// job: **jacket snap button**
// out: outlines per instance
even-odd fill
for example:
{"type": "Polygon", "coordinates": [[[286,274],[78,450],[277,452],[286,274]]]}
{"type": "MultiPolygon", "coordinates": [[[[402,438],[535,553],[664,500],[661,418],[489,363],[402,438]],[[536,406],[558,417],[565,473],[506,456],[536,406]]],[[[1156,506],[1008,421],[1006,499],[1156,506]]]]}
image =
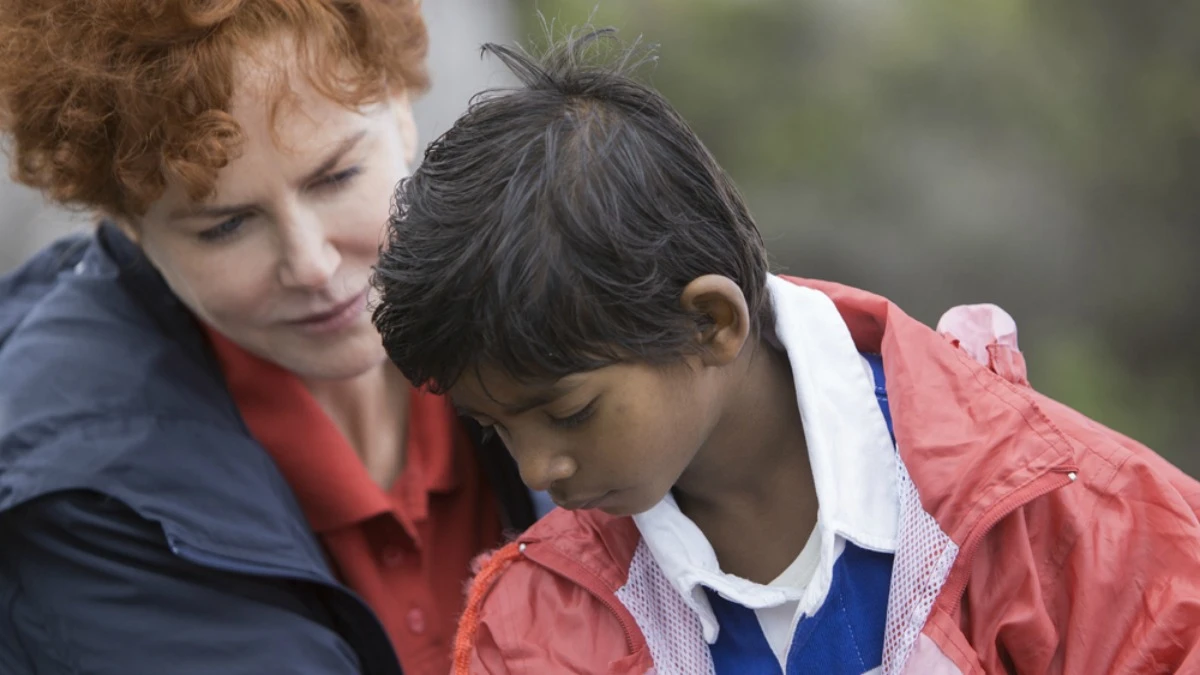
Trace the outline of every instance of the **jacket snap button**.
{"type": "Polygon", "coordinates": [[[382,560],[385,566],[391,568],[395,568],[400,566],[404,563],[405,557],[405,552],[400,547],[388,547],[383,550],[382,555],[382,560]]]}
{"type": "Polygon", "coordinates": [[[426,629],[426,624],[424,612],[417,608],[413,608],[408,613],[407,618],[408,626],[411,632],[417,635],[423,634],[426,629]]]}

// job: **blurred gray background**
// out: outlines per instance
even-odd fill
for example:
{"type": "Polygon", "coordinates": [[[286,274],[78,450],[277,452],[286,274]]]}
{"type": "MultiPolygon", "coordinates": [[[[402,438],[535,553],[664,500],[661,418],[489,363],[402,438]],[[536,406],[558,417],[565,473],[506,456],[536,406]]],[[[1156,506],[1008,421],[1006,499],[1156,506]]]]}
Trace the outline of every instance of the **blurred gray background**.
{"type": "MultiPolygon", "coordinates": [[[[431,33],[433,89],[417,106],[422,136],[428,142],[449,125],[477,90],[509,81],[477,50],[482,41],[541,41],[540,13],[562,28],[586,22],[618,26],[627,40],[641,35],[660,46],[661,61],[648,76],[684,114],[746,193],[780,272],[842,281],[887,295],[927,324],[955,303],[997,302],[1016,317],[1034,386],[1155,448],[1193,475],[1200,475],[1200,353],[1192,346],[1200,330],[1200,226],[1200,2],[1095,0],[910,0],[904,3],[835,0],[604,0],[429,0],[424,5],[431,33]]],[[[87,227],[87,217],[46,208],[35,193],[0,182],[0,272],[12,267],[42,243],[71,227],[87,227]]]]}

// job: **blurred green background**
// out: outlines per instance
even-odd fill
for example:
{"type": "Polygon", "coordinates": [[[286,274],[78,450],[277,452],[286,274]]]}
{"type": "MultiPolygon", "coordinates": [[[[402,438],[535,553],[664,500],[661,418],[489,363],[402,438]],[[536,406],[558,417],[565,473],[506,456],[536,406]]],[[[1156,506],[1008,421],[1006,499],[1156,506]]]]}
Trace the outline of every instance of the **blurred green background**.
{"type": "Polygon", "coordinates": [[[1200,330],[1200,191],[1200,3],[1061,0],[911,0],[900,4],[853,0],[667,0],[517,0],[519,40],[544,43],[543,17],[561,30],[585,23],[617,27],[627,42],[640,36],[659,45],[660,60],[649,79],[676,105],[743,189],[781,272],[846,282],[886,295],[931,326],[953,304],[994,301],[1015,316],[1034,387],[1157,449],[1193,475],[1200,475],[1199,354],[1193,345],[1200,330]]]}

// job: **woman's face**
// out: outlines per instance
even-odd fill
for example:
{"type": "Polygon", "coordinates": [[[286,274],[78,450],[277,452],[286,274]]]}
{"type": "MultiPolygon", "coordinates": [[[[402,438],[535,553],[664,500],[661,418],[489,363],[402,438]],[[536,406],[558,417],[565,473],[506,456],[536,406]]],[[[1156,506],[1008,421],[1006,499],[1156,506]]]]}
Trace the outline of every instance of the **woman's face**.
{"type": "Polygon", "coordinates": [[[202,203],[191,202],[179,186],[171,186],[131,231],[177,296],[201,320],[247,350],[307,379],[338,379],[356,376],[383,363],[386,356],[368,313],[369,278],[378,254],[394,186],[408,174],[416,144],[410,105],[403,96],[360,110],[350,110],[316,92],[302,75],[286,73],[292,92],[271,119],[272,79],[282,74],[266,60],[245,60],[229,111],[245,132],[241,153],[219,172],[213,195],[202,203]]]}

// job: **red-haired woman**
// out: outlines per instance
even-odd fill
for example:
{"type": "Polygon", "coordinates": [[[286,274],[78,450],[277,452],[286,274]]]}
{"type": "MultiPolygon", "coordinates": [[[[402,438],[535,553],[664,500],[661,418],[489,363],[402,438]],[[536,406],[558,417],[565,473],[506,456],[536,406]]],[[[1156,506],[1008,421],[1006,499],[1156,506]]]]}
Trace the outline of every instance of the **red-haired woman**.
{"type": "Polygon", "coordinates": [[[471,558],[532,521],[534,506],[502,449],[485,448],[444,399],[413,389],[387,360],[369,316],[369,279],[394,184],[406,176],[416,152],[410,99],[426,87],[424,25],[414,0],[18,0],[0,5],[0,121],[16,178],[60,203],[97,213],[99,226],[87,236],[61,241],[0,282],[0,651],[2,673],[400,673],[448,673],[450,645],[471,558]]]}

